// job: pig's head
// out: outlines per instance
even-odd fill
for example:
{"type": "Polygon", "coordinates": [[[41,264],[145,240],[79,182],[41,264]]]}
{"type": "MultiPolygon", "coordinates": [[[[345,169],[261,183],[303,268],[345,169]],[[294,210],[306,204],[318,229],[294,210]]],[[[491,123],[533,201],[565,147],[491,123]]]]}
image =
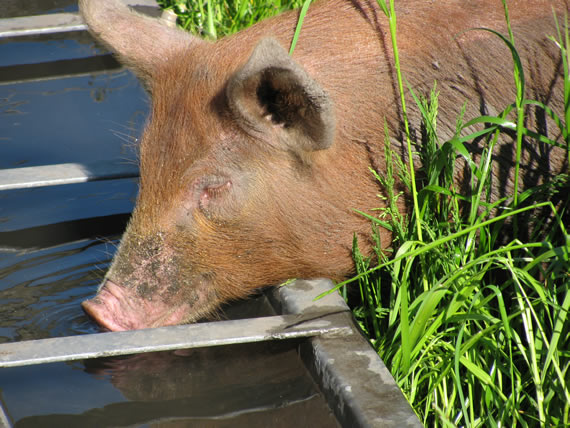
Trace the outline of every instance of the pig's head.
{"type": "MultiPolygon", "coordinates": [[[[333,103],[326,92],[302,67],[295,63],[277,40],[255,36],[252,32],[211,43],[132,12],[117,1],[80,0],[80,8],[92,32],[105,43],[143,80],[151,95],[152,111],[140,144],[140,188],[136,206],[115,258],[96,297],[83,303],[84,309],[101,325],[111,330],[134,329],[191,322],[212,313],[222,302],[245,296],[256,288],[294,277],[343,277],[350,263],[351,231],[340,241],[337,232],[347,227],[345,200],[351,189],[331,186],[327,162],[334,156],[335,126],[333,103]]],[[[344,167],[341,159],[336,170],[344,167]]]]}

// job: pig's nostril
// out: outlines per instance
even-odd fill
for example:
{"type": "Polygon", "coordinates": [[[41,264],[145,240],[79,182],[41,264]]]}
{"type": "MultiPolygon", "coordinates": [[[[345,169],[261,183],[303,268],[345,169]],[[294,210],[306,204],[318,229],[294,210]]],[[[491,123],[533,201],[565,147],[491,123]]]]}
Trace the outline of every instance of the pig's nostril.
{"type": "Polygon", "coordinates": [[[97,299],[99,298],[94,298],[82,302],[81,305],[86,314],[104,330],[111,331],[113,330],[109,327],[111,326],[107,326],[106,319],[104,315],[102,304],[97,299]]]}

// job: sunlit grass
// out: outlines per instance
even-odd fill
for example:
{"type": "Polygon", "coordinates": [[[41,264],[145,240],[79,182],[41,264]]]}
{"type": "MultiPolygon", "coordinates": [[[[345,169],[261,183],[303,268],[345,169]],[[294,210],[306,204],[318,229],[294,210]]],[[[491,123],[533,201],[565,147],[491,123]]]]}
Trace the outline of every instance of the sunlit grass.
{"type": "Polygon", "coordinates": [[[304,0],[246,0],[224,1],[217,0],[213,1],[201,0],[157,0],[161,7],[173,10],[178,16],[178,22],[181,27],[193,33],[207,38],[214,39],[227,35],[232,34],[257,22],[268,17],[273,16],[289,9],[302,7],[304,0]]]}
{"type": "MultiPolygon", "coordinates": [[[[397,195],[388,195],[388,206],[378,218],[370,217],[375,227],[389,227],[395,234],[395,254],[388,259],[377,247],[378,265],[371,268],[369,260],[363,258],[355,241],[354,251],[362,302],[353,312],[410,402],[426,426],[568,426],[570,410],[570,346],[568,312],[570,305],[570,237],[561,217],[569,205],[555,206],[550,202],[550,195],[568,188],[568,175],[561,175],[540,188],[519,192],[517,179],[511,200],[487,201],[493,149],[503,129],[516,129],[516,159],[518,172],[522,137],[530,137],[552,144],[559,144],[524,129],[525,106],[538,103],[524,98],[524,74],[512,37],[496,34],[511,50],[516,67],[513,73],[517,88],[517,99],[498,117],[480,117],[463,124],[458,118],[455,138],[442,144],[437,140],[437,93],[433,91],[429,100],[414,98],[421,111],[427,132],[421,147],[408,140],[409,149],[420,153],[425,179],[412,186],[415,179],[386,144],[387,171],[374,174],[384,188],[391,189],[395,175],[401,175],[415,201],[414,212],[408,221],[396,208],[397,195]],[[539,231],[524,243],[515,236],[506,244],[498,238],[511,235],[520,214],[545,209],[555,218],[550,231],[539,231]],[[456,157],[466,157],[473,176],[470,196],[458,195],[452,179],[456,157]],[[482,135],[486,137],[484,151],[477,164],[462,145],[482,135]],[[463,137],[463,130],[475,123],[486,124],[485,131],[463,137]],[[508,121],[507,115],[512,112],[516,119],[508,121]]],[[[564,139],[563,146],[568,148],[570,81],[568,75],[568,33],[567,27],[556,36],[564,58],[565,111],[557,114],[545,108],[559,125],[564,139]]],[[[384,11],[390,16],[393,12],[387,6],[384,11]]]]}

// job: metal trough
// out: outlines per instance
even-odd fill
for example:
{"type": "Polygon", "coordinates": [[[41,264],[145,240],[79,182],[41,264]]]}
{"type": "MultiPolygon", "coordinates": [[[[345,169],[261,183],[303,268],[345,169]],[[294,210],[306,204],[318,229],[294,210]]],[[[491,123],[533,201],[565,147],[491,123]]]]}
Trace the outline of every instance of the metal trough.
{"type": "MultiPolygon", "coordinates": [[[[256,342],[295,341],[298,355],[320,389],[340,425],[344,427],[420,427],[420,423],[386,367],[356,326],[348,307],[338,294],[334,293],[316,301],[315,297],[331,288],[331,280],[298,280],[288,285],[274,288],[264,294],[276,315],[264,317],[205,323],[117,333],[105,333],[0,344],[0,370],[19,366],[38,365],[62,361],[84,360],[111,356],[208,347],[225,347],[237,344],[251,344],[256,342]]],[[[16,189],[132,177],[137,175],[136,167],[115,162],[100,162],[93,164],[70,164],[0,170],[0,190],[16,189]]],[[[0,20],[0,37],[12,37],[59,32],[83,30],[85,26],[76,14],[58,14],[54,15],[0,20]]],[[[0,426],[10,427],[10,419],[0,403],[0,426]]],[[[149,1],[139,2],[148,7],[149,1]]]]}
{"type": "MultiPolygon", "coordinates": [[[[97,334],[12,343],[0,345],[0,367],[5,367],[150,352],[184,349],[302,338],[297,347],[300,357],[318,385],[341,427],[421,427],[420,423],[386,367],[356,326],[348,308],[340,296],[334,293],[314,302],[316,296],[330,289],[332,283],[327,279],[314,280],[298,280],[286,286],[279,287],[267,293],[268,300],[284,315],[232,321],[225,321],[124,332],[97,334]]],[[[0,415],[0,420],[9,427],[7,415],[0,415]]]]}

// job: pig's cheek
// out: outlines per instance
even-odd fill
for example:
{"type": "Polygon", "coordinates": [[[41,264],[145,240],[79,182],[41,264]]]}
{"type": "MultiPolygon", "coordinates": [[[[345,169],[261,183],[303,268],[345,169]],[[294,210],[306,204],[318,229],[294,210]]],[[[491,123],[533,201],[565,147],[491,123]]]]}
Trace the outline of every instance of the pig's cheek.
{"type": "Polygon", "coordinates": [[[182,211],[177,217],[177,224],[184,227],[188,227],[195,223],[196,208],[191,208],[183,207],[182,211]]]}
{"type": "Polygon", "coordinates": [[[197,198],[194,194],[194,192],[188,192],[188,193],[182,201],[182,202],[178,204],[174,212],[174,221],[177,226],[181,226],[185,228],[190,227],[195,224],[196,216],[199,210],[199,205],[197,201],[197,198]]]}

